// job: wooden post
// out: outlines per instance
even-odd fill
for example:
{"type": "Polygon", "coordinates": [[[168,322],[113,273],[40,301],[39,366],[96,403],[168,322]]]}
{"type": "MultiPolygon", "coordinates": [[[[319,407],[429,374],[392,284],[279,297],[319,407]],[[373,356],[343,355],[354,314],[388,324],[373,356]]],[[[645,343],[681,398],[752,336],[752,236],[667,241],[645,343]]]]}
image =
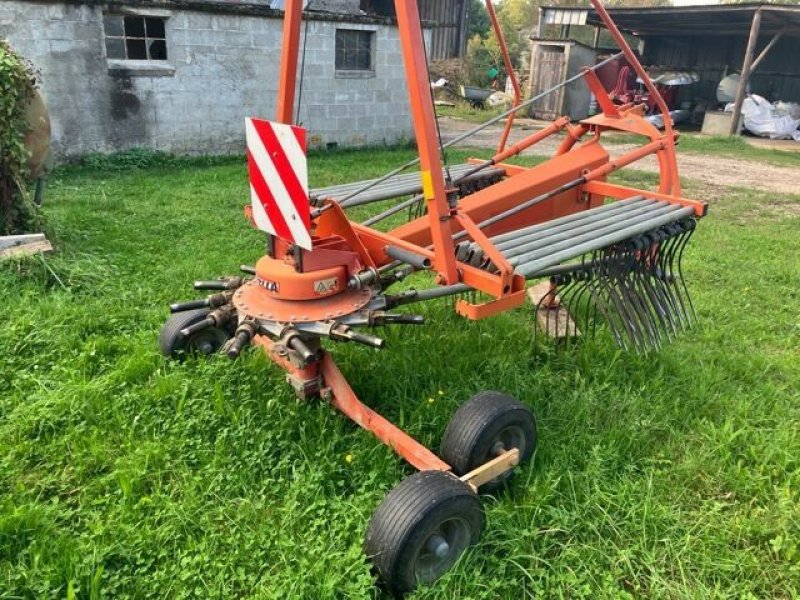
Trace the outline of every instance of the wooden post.
{"type": "Polygon", "coordinates": [[[539,38],[543,38],[545,29],[545,12],[547,9],[540,6],[538,9],[539,13],[536,36],[539,38]]]}
{"type": "Polygon", "coordinates": [[[737,91],[731,123],[730,135],[737,135],[741,116],[741,109],[746,93],[748,83],[752,67],[754,54],[758,39],[760,27],[762,10],[758,9],[754,14],[751,26],[748,43],[740,76],[740,82],[737,91]]]}
{"type": "Polygon", "coordinates": [[[767,55],[768,53],[781,38],[783,35],[784,31],[779,31],[781,32],[776,33],[770,41],[755,59],[751,66],[751,73],[756,70],[759,65],[767,55]]]}

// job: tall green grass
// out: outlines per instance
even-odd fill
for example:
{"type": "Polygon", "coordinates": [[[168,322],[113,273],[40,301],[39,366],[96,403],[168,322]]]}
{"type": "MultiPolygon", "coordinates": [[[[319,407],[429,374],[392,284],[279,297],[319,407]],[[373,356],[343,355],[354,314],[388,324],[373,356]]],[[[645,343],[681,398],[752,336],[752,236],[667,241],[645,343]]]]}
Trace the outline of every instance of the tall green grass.
{"type": "MultiPolygon", "coordinates": [[[[45,208],[56,253],[45,258],[10,261],[0,265],[0,303],[4,308],[0,344],[0,598],[190,598],[201,597],[324,598],[380,598],[360,547],[367,521],[384,494],[411,470],[388,450],[321,402],[295,401],[279,370],[256,350],[233,363],[222,357],[175,364],[161,358],[154,342],[170,301],[193,298],[190,281],[230,272],[260,256],[264,239],[243,220],[247,177],[240,160],[207,166],[178,162],[128,171],[64,170],[50,186],[45,208]]],[[[700,327],[659,354],[644,359],[619,352],[604,335],[568,353],[532,348],[530,307],[472,324],[455,316],[445,300],[422,305],[428,325],[385,331],[389,346],[381,352],[348,345],[333,346],[334,355],[356,391],[370,404],[434,449],[458,404],[480,389],[501,389],[530,403],[539,419],[540,445],[532,463],[521,470],[507,493],[485,501],[489,524],[483,539],[437,586],[417,592],[415,598],[793,598],[800,594],[800,263],[796,252],[800,218],[800,199],[733,189],[717,200],[697,231],[685,267],[700,318],[700,327]]],[[[409,149],[316,154],[311,165],[314,186],[378,175],[411,156],[409,149]]],[[[703,185],[688,181],[690,196],[702,197],[703,185]]]]}

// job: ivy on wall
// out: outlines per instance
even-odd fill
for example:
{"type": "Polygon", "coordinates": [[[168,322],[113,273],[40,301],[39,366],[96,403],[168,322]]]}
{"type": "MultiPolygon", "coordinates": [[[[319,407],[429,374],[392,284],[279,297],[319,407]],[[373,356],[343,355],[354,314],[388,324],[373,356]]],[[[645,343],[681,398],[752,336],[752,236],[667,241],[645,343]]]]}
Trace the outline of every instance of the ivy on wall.
{"type": "Polygon", "coordinates": [[[36,84],[35,74],[31,66],[16,55],[6,41],[0,40],[0,236],[31,231],[38,226],[36,212],[27,193],[28,163],[30,153],[25,144],[25,136],[29,128],[26,109],[35,92],[36,84]]]}

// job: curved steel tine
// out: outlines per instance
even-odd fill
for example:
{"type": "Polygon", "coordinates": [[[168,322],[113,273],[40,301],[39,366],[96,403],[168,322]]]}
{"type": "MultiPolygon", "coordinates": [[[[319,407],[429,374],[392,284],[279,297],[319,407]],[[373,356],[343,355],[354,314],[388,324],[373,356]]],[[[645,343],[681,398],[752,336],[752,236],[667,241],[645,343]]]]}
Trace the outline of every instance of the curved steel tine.
{"type": "Polygon", "coordinates": [[[677,306],[673,295],[667,285],[663,276],[664,266],[664,257],[669,245],[661,241],[654,252],[658,253],[652,258],[650,266],[650,279],[662,302],[663,307],[676,335],[679,331],[684,329],[684,326],[678,306],[677,306]]]}
{"type": "MultiPolygon", "coordinates": [[[[566,285],[561,288],[557,288],[557,310],[563,310],[567,317],[565,334],[564,338],[565,346],[569,345],[570,339],[578,337],[576,334],[570,335],[570,321],[573,321],[573,327],[577,328],[573,316],[575,311],[571,309],[575,295],[575,291],[579,286],[579,280],[574,273],[570,276],[566,285]]],[[[557,311],[556,315],[556,327],[561,313],[557,311]]]]}
{"type": "Polygon", "coordinates": [[[602,283],[602,279],[599,277],[592,282],[595,294],[594,301],[597,308],[602,315],[610,330],[618,346],[624,350],[629,352],[630,348],[622,316],[614,308],[612,303],[608,297],[608,288],[602,283]]]}
{"type": "Polygon", "coordinates": [[[661,287],[669,301],[671,306],[678,318],[682,330],[684,331],[688,328],[686,316],[682,310],[682,306],[669,279],[669,261],[674,249],[675,241],[676,237],[671,237],[662,243],[663,247],[659,253],[658,270],[656,277],[659,282],[661,287]]]}
{"type": "Polygon", "coordinates": [[[672,340],[672,324],[667,315],[667,311],[652,284],[651,262],[650,259],[653,250],[652,246],[648,246],[640,252],[639,259],[639,268],[637,272],[637,281],[643,296],[647,298],[658,321],[668,340],[672,340]]]}
{"type": "Polygon", "coordinates": [[[587,283],[588,273],[584,269],[575,273],[575,285],[572,292],[571,305],[575,307],[571,313],[573,324],[573,335],[576,339],[579,334],[578,326],[585,330],[584,323],[581,319],[581,308],[586,304],[587,288],[587,283]]]}
{"type": "MultiPolygon", "coordinates": [[[[589,268],[586,262],[587,255],[581,256],[581,264],[574,274],[575,285],[572,291],[572,296],[571,303],[575,309],[571,312],[573,323],[573,334],[577,339],[578,335],[578,325],[585,329],[581,320],[581,309],[584,303],[584,296],[587,294],[588,288],[589,268]]],[[[590,264],[593,262],[596,253],[592,253],[590,264]]]]}
{"type": "Polygon", "coordinates": [[[680,286],[676,280],[677,272],[674,266],[676,256],[686,232],[679,232],[672,240],[668,252],[664,258],[663,273],[665,283],[672,293],[675,298],[684,322],[684,330],[691,326],[691,320],[680,291],[680,286]]]}
{"type": "Polygon", "coordinates": [[[683,253],[690,239],[693,235],[696,228],[696,219],[692,218],[687,221],[686,225],[689,229],[688,233],[679,253],[677,267],[682,286],[686,295],[693,319],[697,321],[696,312],[687,287],[685,278],[683,277],[682,266],[683,253]]]}
{"type": "Polygon", "coordinates": [[[619,248],[614,248],[614,260],[610,261],[608,265],[608,276],[606,279],[609,297],[615,309],[620,315],[625,329],[633,344],[637,354],[642,352],[644,344],[639,335],[639,328],[632,313],[628,304],[622,296],[622,291],[619,286],[619,248]]]}
{"type": "Polygon", "coordinates": [[[671,283],[675,288],[676,294],[686,315],[687,321],[690,327],[692,325],[692,321],[696,319],[696,314],[685,281],[683,277],[681,265],[683,253],[693,232],[693,228],[687,228],[680,235],[676,243],[675,249],[670,259],[670,272],[669,274],[672,279],[671,283]],[[682,287],[683,293],[680,292],[682,287]]]}
{"type": "Polygon", "coordinates": [[[633,275],[638,263],[634,248],[629,248],[624,251],[625,260],[620,264],[619,283],[621,294],[627,301],[631,309],[630,313],[636,316],[642,339],[645,343],[646,351],[651,350],[645,342],[650,341],[653,349],[658,349],[660,345],[660,337],[651,314],[634,285],[633,275]]]}
{"type": "Polygon", "coordinates": [[[606,273],[608,264],[612,257],[611,249],[607,249],[603,251],[596,275],[592,281],[592,289],[594,300],[599,310],[608,324],[613,336],[619,347],[626,351],[630,350],[630,347],[623,332],[627,333],[624,320],[624,316],[616,309],[612,300],[610,287],[608,283],[608,277],[606,273]]]}
{"type": "Polygon", "coordinates": [[[652,333],[656,341],[655,347],[657,349],[661,347],[662,337],[662,317],[660,307],[654,304],[647,288],[644,275],[647,268],[647,255],[650,250],[649,238],[644,235],[641,243],[642,247],[635,252],[635,263],[631,273],[631,283],[635,290],[636,296],[641,308],[647,315],[648,323],[652,333]]]}
{"type": "Polygon", "coordinates": [[[591,254],[590,266],[584,271],[584,287],[581,295],[587,294],[585,319],[588,327],[590,310],[594,309],[592,320],[592,336],[596,333],[597,310],[597,306],[592,288],[593,280],[596,274],[596,264],[600,259],[597,250],[591,254]]]}
{"type": "MultiPolygon", "coordinates": [[[[542,309],[543,304],[547,298],[545,294],[536,304],[534,311],[534,336],[538,337],[540,327],[539,323],[538,318],[539,313],[542,309]]],[[[545,336],[545,340],[547,339],[547,335],[549,331],[549,310],[545,323],[545,331],[541,334],[545,336]]]]}

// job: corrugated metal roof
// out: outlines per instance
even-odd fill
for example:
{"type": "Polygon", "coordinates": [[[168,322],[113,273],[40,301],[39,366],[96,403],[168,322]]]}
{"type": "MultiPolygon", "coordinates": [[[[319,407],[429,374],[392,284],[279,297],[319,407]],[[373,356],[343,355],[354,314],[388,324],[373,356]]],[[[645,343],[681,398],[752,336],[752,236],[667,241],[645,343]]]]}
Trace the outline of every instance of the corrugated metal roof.
{"type": "MultiPolygon", "coordinates": [[[[800,36],[800,5],[746,3],[742,4],[653,7],[611,7],[608,11],[617,25],[625,31],[639,35],[717,35],[748,34],[755,11],[762,10],[761,34],[783,32],[788,36],[800,36]]],[[[596,13],[584,6],[545,6],[541,9],[543,23],[550,25],[603,25],[596,13]]]]}

